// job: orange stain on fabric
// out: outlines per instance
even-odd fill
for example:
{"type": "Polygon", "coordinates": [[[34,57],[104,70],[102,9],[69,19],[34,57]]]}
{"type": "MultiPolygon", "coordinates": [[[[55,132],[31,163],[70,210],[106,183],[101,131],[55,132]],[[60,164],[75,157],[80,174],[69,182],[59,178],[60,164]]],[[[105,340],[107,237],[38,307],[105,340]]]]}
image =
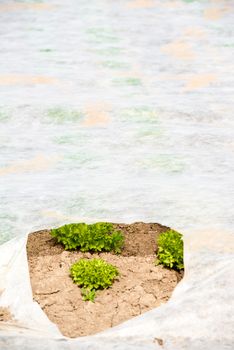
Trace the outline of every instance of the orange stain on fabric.
{"type": "Polygon", "coordinates": [[[49,167],[53,165],[62,158],[59,156],[51,157],[47,157],[43,155],[40,154],[29,160],[15,162],[14,164],[4,167],[0,168],[0,176],[5,176],[3,175],[22,173],[34,171],[40,171],[45,170],[49,167]]]}
{"type": "Polygon", "coordinates": [[[105,125],[109,123],[111,119],[108,109],[109,109],[108,105],[99,103],[101,104],[96,104],[88,105],[85,109],[86,118],[85,119],[83,122],[83,125],[86,126],[90,127],[91,126],[101,126],[105,125]]]}
{"type": "Polygon", "coordinates": [[[206,37],[207,34],[206,33],[202,28],[198,27],[189,27],[185,29],[184,34],[185,36],[190,38],[201,39],[205,37],[206,37]]]}
{"type": "Polygon", "coordinates": [[[145,76],[142,71],[140,66],[134,64],[131,69],[127,71],[117,72],[116,75],[117,78],[131,78],[133,77],[137,79],[144,79],[145,77],[145,76]]]}
{"type": "MultiPolygon", "coordinates": [[[[98,222],[99,219],[100,221],[100,217],[98,218],[96,218],[92,216],[92,218],[88,217],[84,217],[67,215],[55,210],[43,210],[40,212],[42,216],[43,216],[51,218],[55,218],[64,222],[98,222]]],[[[105,221],[107,220],[102,220],[105,221]]]]}
{"type": "Polygon", "coordinates": [[[169,74],[158,76],[159,80],[166,81],[181,81],[185,84],[183,89],[182,92],[186,92],[204,88],[217,81],[219,79],[218,78],[215,74],[211,73],[199,73],[201,74],[190,75],[192,74],[188,74],[168,75],[169,74]]]}
{"type": "Polygon", "coordinates": [[[152,8],[156,6],[155,2],[152,0],[134,0],[136,1],[132,1],[127,3],[127,7],[132,8],[152,8]]]}
{"type": "Polygon", "coordinates": [[[208,86],[216,81],[217,81],[217,76],[213,74],[198,74],[188,78],[188,79],[183,91],[187,92],[188,91],[192,91],[198,89],[203,88],[208,86]]]}
{"type": "Polygon", "coordinates": [[[38,84],[51,85],[59,83],[58,79],[46,76],[37,76],[17,75],[13,74],[11,75],[0,75],[0,85],[36,85],[38,84]]]}
{"type": "Polygon", "coordinates": [[[219,230],[214,227],[209,230],[204,230],[197,231],[193,230],[190,234],[183,236],[186,240],[186,244],[188,248],[188,251],[193,251],[194,253],[197,251],[204,251],[208,246],[210,251],[221,252],[233,252],[234,248],[234,241],[232,232],[223,230],[219,230]]]}
{"type": "Polygon", "coordinates": [[[44,210],[40,213],[44,216],[52,218],[56,218],[64,221],[72,222],[76,222],[78,221],[77,218],[76,218],[72,216],[65,215],[59,212],[51,210],[44,210]]]}
{"type": "Polygon", "coordinates": [[[43,10],[50,10],[54,8],[55,6],[51,4],[43,3],[12,3],[14,2],[7,4],[0,4],[0,12],[16,11],[21,10],[34,10],[38,11],[43,10]]]}
{"type": "Polygon", "coordinates": [[[195,58],[195,54],[190,45],[184,41],[180,40],[177,40],[169,44],[162,46],[161,49],[162,52],[175,58],[181,60],[191,60],[195,58]]]}
{"type": "Polygon", "coordinates": [[[183,6],[183,3],[180,1],[171,1],[167,2],[162,2],[162,6],[166,8],[172,8],[170,9],[181,7],[183,6]]]}
{"type": "Polygon", "coordinates": [[[228,7],[211,7],[209,8],[208,8],[204,11],[204,15],[205,19],[212,20],[218,20],[223,17],[226,13],[230,12],[232,10],[228,7]]]}

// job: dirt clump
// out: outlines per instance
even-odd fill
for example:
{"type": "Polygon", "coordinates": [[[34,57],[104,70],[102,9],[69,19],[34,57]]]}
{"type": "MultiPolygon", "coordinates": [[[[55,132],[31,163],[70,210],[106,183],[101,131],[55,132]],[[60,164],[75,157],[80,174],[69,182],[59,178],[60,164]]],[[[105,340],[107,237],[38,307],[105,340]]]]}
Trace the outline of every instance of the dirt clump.
{"type": "Polygon", "coordinates": [[[157,248],[156,241],[158,237],[161,232],[165,232],[169,228],[155,223],[149,223],[137,222],[133,224],[114,224],[115,228],[121,230],[125,237],[125,243],[121,255],[126,256],[142,256],[155,255],[157,248]]]}
{"type": "Polygon", "coordinates": [[[120,256],[110,253],[84,253],[77,251],[65,251],[62,245],[58,244],[55,239],[51,237],[49,230],[40,231],[30,234],[28,238],[27,249],[31,282],[34,300],[38,302],[51,321],[58,325],[59,329],[65,336],[72,337],[91,335],[112,327],[135,316],[139,315],[164,303],[169,299],[175,287],[183,275],[175,271],[166,269],[161,266],[154,266],[156,247],[155,238],[168,228],[157,224],[136,223],[132,224],[114,224],[116,228],[120,229],[125,237],[125,246],[120,256]],[[83,301],[80,288],[74,283],[69,275],[70,266],[81,258],[97,258],[101,258],[117,267],[120,275],[111,288],[96,292],[95,303],[83,301]]]}
{"type": "Polygon", "coordinates": [[[0,308],[0,322],[8,322],[12,321],[12,316],[9,310],[7,309],[9,308],[1,307],[0,308]]]}

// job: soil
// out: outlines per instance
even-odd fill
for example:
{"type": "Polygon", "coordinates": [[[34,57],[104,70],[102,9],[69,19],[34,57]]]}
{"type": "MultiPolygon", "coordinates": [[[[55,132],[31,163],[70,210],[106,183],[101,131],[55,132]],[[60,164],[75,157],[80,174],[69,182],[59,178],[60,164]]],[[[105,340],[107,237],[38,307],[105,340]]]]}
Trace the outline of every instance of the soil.
{"type": "Polygon", "coordinates": [[[176,285],[182,278],[184,274],[155,265],[156,237],[168,228],[154,223],[135,223],[133,224],[114,224],[116,228],[120,229],[125,237],[125,244],[121,255],[115,255],[111,253],[82,253],[78,251],[65,251],[62,245],[58,244],[50,234],[49,229],[29,234],[27,245],[27,250],[31,282],[34,300],[37,301],[50,320],[56,324],[64,335],[68,337],[74,337],[90,335],[97,333],[156,307],[166,302],[170,297],[176,285]],[[79,287],[73,283],[69,275],[70,265],[81,258],[92,258],[99,257],[114,265],[119,269],[120,275],[111,288],[97,292],[95,302],[83,301],[79,287]]]}
{"type": "Polygon", "coordinates": [[[10,312],[7,308],[3,307],[0,307],[0,322],[8,322],[12,321],[12,317],[10,312]]]}

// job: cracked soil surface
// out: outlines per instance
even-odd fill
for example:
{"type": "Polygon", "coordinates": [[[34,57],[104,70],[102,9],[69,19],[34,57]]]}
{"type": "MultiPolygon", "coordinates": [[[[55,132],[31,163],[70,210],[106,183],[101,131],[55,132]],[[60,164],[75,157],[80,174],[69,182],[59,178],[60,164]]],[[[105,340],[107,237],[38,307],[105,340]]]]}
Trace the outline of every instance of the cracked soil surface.
{"type": "Polygon", "coordinates": [[[59,329],[65,336],[72,337],[91,335],[112,327],[152,309],[166,302],[170,297],[175,287],[184,275],[175,271],[166,269],[161,266],[154,266],[156,248],[155,238],[167,228],[157,224],[135,223],[130,225],[120,224],[114,224],[125,234],[125,245],[121,255],[115,255],[111,253],[82,253],[78,251],[65,251],[50,235],[48,230],[41,231],[30,234],[28,239],[27,248],[31,282],[34,300],[38,302],[51,321],[58,325],[59,329]],[[83,257],[88,258],[99,257],[114,265],[119,269],[120,275],[111,288],[97,292],[95,303],[83,301],[79,287],[72,282],[69,272],[70,265],[83,257]]]}

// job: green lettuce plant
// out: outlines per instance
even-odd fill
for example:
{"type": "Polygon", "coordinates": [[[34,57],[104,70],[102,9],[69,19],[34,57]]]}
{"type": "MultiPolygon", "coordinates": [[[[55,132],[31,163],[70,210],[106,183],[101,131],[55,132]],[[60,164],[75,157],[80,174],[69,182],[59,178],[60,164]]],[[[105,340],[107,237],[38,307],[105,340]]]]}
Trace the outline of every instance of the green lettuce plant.
{"type": "Polygon", "coordinates": [[[51,235],[56,238],[58,242],[63,244],[66,250],[79,249],[83,252],[91,251],[95,252],[106,251],[113,251],[116,253],[120,253],[124,243],[124,237],[121,231],[115,230],[113,225],[110,223],[101,222],[93,224],[76,223],[65,225],[61,227],[51,230],[51,235]]]}
{"type": "Polygon", "coordinates": [[[156,265],[161,264],[165,266],[166,267],[172,268],[178,270],[180,270],[184,268],[183,256],[183,245],[182,234],[179,233],[173,230],[170,229],[165,232],[161,233],[157,241],[158,249],[157,254],[156,265]]]}
{"type": "Polygon", "coordinates": [[[72,265],[70,269],[70,274],[72,278],[74,283],[78,284],[82,288],[81,291],[83,298],[85,301],[89,300],[93,302],[95,298],[97,290],[101,289],[105,289],[109,287],[113,284],[114,279],[119,275],[118,269],[114,266],[101,259],[81,259],[77,262],[72,265]]]}

